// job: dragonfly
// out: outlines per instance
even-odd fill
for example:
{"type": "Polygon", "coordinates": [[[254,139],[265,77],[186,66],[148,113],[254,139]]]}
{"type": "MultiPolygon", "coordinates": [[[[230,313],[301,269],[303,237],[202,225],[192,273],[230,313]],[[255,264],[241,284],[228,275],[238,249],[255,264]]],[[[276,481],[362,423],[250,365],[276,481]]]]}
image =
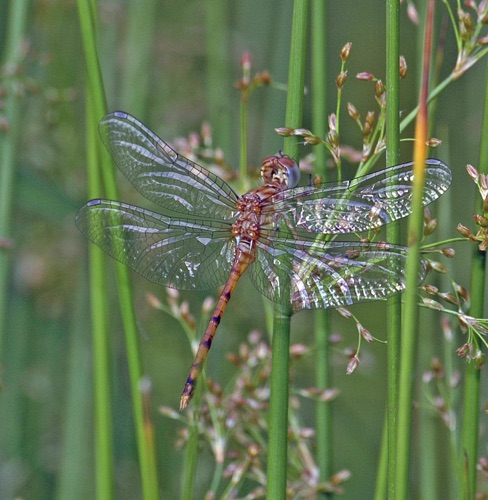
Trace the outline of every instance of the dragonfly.
{"type": "MultiPolygon", "coordinates": [[[[223,287],[194,359],[180,399],[181,411],[188,406],[223,314],[237,284],[245,270],[258,291],[273,302],[284,305],[293,313],[303,310],[346,306],[363,301],[384,299],[405,289],[407,248],[380,241],[374,242],[366,240],[338,241],[341,236],[370,231],[407,216],[411,211],[413,163],[408,162],[347,181],[299,186],[300,170],[296,161],[281,152],[263,159],[261,170],[262,184],[240,196],[220,177],[181,155],[134,117],[124,112],[117,111],[104,116],[99,127],[101,138],[118,168],[140,194],[163,209],[161,213],[122,202],[100,199],[89,200],[76,215],[76,223],[81,232],[108,254],[149,280],[171,288],[193,290],[223,287]]],[[[431,203],[448,189],[452,178],[449,167],[439,159],[426,159],[423,205],[431,203]]],[[[425,278],[426,266],[424,262],[420,269],[419,282],[425,278]]]]}

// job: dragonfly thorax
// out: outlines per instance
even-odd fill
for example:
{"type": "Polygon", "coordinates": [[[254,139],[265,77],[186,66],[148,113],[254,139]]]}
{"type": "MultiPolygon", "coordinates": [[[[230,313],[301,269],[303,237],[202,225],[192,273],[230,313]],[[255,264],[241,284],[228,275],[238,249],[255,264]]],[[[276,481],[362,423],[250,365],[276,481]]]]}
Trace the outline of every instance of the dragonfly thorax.
{"type": "Polygon", "coordinates": [[[300,172],[298,164],[290,157],[280,152],[278,155],[270,156],[265,158],[262,163],[261,172],[261,176],[265,184],[276,184],[280,186],[282,190],[296,187],[300,178],[300,172]]]}

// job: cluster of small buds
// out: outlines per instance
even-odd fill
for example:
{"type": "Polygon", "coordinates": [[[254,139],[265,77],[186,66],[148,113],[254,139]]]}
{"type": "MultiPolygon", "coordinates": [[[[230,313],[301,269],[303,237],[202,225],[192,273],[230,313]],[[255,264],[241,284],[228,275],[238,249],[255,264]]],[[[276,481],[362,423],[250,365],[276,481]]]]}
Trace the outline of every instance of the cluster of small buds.
{"type": "MultiPolygon", "coordinates": [[[[230,392],[213,380],[207,378],[206,390],[203,394],[202,403],[198,409],[191,407],[183,414],[166,407],[160,407],[160,414],[188,425],[178,431],[177,447],[181,447],[187,444],[194,433],[198,433],[200,441],[199,450],[210,450],[214,461],[223,467],[222,479],[226,481],[236,494],[245,483],[249,498],[257,498],[266,492],[266,476],[264,470],[267,450],[259,444],[266,441],[269,430],[265,416],[269,403],[270,347],[259,332],[253,331],[248,336],[247,341],[242,343],[237,352],[227,357],[237,369],[230,392]]],[[[314,429],[299,426],[299,418],[291,417],[288,435],[288,452],[290,459],[290,477],[297,478],[288,482],[287,488],[291,497],[316,498],[319,491],[335,493],[342,491],[341,486],[350,476],[349,471],[338,471],[327,482],[320,482],[317,472],[318,468],[314,460],[310,442],[315,436],[314,429]]],[[[300,396],[327,403],[338,397],[339,391],[334,388],[324,389],[311,388],[296,391],[290,400],[290,415],[300,410],[300,396]]],[[[298,360],[310,351],[305,345],[297,344],[290,347],[293,359],[298,360]]],[[[215,494],[211,491],[209,498],[215,494]]]]}
{"type": "Polygon", "coordinates": [[[315,387],[312,387],[299,390],[298,393],[303,397],[315,400],[317,401],[328,402],[332,401],[337,398],[339,394],[339,390],[336,388],[322,389],[315,387]]]}
{"type": "Polygon", "coordinates": [[[481,174],[471,165],[467,165],[466,168],[468,174],[477,186],[482,202],[482,214],[473,214],[473,220],[479,229],[475,235],[469,228],[461,224],[458,224],[457,229],[460,234],[465,237],[474,242],[478,242],[479,251],[486,251],[488,248],[488,217],[485,215],[488,214],[488,176],[485,174],[481,174]]]}
{"type": "Polygon", "coordinates": [[[229,167],[224,156],[223,149],[213,146],[212,128],[208,122],[203,122],[199,133],[194,132],[185,137],[178,137],[173,142],[174,148],[185,157],[193,161],[197,161],[205,165],[212,172],[226,180],[234,179],[235,174],[229,167]]]}
{"type": "Polygon", "coordinates": [[[478,4],[473,0],[468,0],[464,2],[466,8],[474,11],[471,13],[461,8],[457,8],[458,26],[456,32],[458,39],[459,50],[456,65],[452,75],[456,79],[463,74],[478,61],[482,54],[480,50],[483,46],[488,44],[488,36],[480,36],[481,28],[488,23],[488,2],[483,0],[478,4]]]}
{"type": "Polygon", "coordinates": [[[444,395],[453,389],[459,386],[461,376],[459,371],[454,371],[447,380],[446,376],[446,371],[440,359],[434,356],[431,361],[431,367],[429,371],[424,372],[422,379],[424,384],[428,385],[433,382],[434,385],[427,387],[428,398],[434,410],[440,417],[449,430],[454,430],[456,425],[456,415],[454,411],[449,405],[444,395]]]}
{"type": "Polygon", "coordinates": [[[267,71],[258,72],[252,79],[251,75],[252,60],[249,52],[245,52],[241,58],[242,77],[234,83],[234,87],[241,92],[241,99],[246,103],[251,92],[260,87],[270,85],[272,80],[270,73],[267,71]]]}
{"type": "Polygon", "coordinates": [[[313,134],[310,130],[303,128],[299,128],[295,129],[286,127],[275,128],[276,133],[281,136],[286,137],[296,136],[297,137],[303,137],[305,144],[312,145],[316,145],[322,143],[323,141],[321,138],[313,134]]]}

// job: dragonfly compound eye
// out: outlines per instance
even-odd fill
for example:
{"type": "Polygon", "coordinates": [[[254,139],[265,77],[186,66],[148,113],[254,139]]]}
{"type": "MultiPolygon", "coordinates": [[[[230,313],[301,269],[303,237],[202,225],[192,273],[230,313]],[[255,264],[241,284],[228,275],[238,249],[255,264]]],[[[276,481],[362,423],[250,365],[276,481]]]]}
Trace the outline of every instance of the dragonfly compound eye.
{"type": "Polygon", "coordinates": [[[285,188],[292,188],[298,185],[300,177],[300,172],[298,164],[290,157],[280,152],[278,155],[265,158],[262,163],[261,174],[264,183],[278,183],[287,187],[285,188]]]}

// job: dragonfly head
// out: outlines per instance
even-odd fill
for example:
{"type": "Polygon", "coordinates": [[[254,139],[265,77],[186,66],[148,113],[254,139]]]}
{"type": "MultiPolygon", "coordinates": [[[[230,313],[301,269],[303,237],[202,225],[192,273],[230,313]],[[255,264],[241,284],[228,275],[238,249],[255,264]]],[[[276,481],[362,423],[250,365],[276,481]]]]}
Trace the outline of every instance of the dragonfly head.
{"type": "Polygon", "coordinates": [[[300,178],[300,171],[297,162],[290,157],[284,154],[280,151],[277,155],[267,157],[263,160],[261,170],[261,175],[264,183],[277,183],[286,189],[296,187],[300,178]]]}

